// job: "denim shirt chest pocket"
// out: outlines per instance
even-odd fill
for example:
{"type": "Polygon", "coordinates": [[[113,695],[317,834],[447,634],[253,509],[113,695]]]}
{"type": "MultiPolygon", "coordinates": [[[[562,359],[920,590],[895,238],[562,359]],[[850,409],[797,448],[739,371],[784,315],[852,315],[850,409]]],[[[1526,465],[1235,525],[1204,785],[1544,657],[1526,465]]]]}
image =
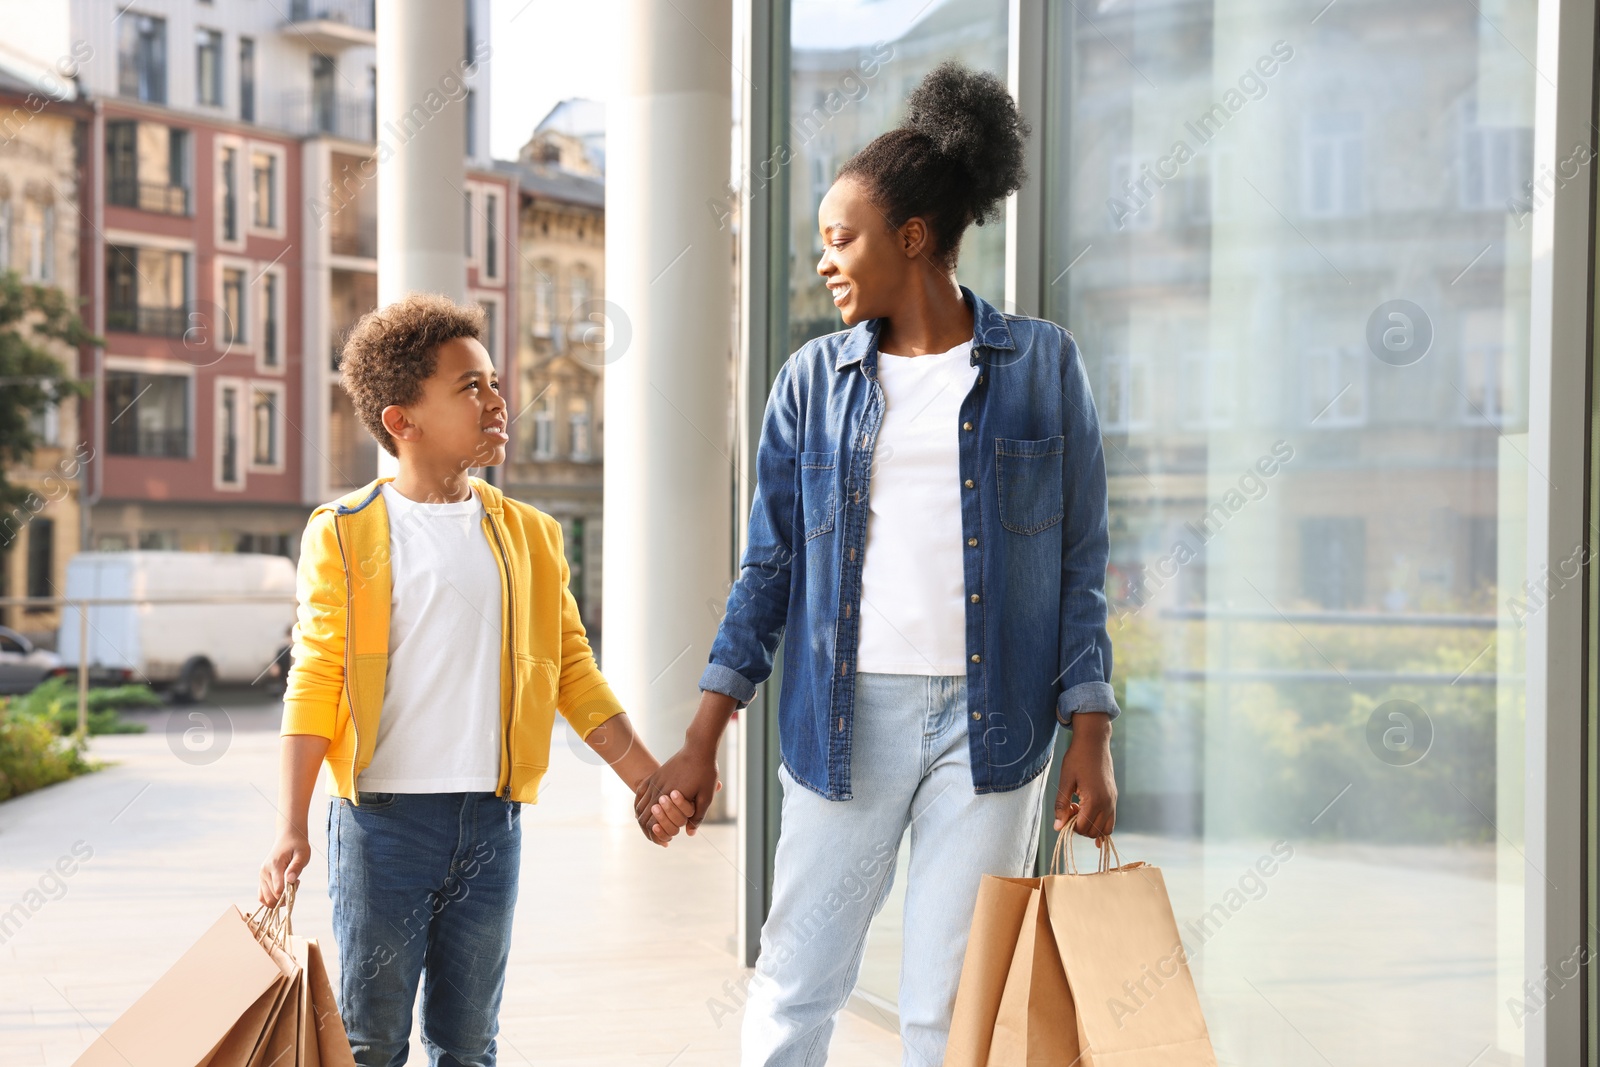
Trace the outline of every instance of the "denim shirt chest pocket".
{"type": "Polygon", "coordinates": [[[1064,515],[1063,480],[1064,434],[1040,439],[995,438],[995,458],[999,516],[1002,527],[1023,536],[1036,534],[1060,522],[1064,515]]]}
{"type": "Polygon", "coordinates": [[[835,472],[837,457],[837,451],[808,451],[800,453],[800,504],[802,527],[806,541],[833,530],[838,506],[835,472]]]}

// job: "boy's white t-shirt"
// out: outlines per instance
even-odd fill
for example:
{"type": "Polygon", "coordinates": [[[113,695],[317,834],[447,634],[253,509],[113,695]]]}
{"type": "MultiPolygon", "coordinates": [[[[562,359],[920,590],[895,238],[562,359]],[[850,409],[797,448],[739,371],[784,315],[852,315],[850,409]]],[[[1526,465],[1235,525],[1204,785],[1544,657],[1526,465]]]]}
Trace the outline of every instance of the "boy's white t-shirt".
{"type": "Polygon", "coordinates": [[[502,589],[500,569],[481,525],[486,511],[475,488],[469,501],[430,503],[411,501],[387,482],[380,485],[389,520],[389,545],[392,586],[386,684],[373,759],[357,778],[361,791],[420,793],[496,790],[501,764],[502,589]]]}
{"type": "Polygon", "coordinates": [[[971,364],[971,340],[945,352],[906,357],[879,352],[879,377],[887,402],[874,450],[863,570],[857,671],[933,675],[966,675],[965,602],[959,459],[959,408],[975,381],[979,368],[971,364]]]}

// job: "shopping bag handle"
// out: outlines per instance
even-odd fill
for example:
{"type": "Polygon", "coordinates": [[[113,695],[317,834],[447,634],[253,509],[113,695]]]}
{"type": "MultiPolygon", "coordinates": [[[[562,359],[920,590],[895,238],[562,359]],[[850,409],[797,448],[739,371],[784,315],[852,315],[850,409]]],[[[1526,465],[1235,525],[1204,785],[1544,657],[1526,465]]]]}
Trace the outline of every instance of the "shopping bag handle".
{"type": "Polygon", "coordinates": [[[264,936],[281,947],[286,946],[286,938],[292,935],[292,925],[291,916],[298,882],[288,882],[276,906],[270,907],[262,903],[250,917],[249,924],[259,935],[264,936]]]}
{"type": "MultiPolygon", "coordinates": [[[[1075,861],[1075,825],[1078,813],[1074,811],[1069,817],[1056,839],[1050,867],[1050,874],[1080,874],[1075,861]]],[[[1143,860],[1124,865],[1110,833],[1095,840],[1104,844],[1098,850],[1098,873],[1107,873],[1113,870],[1133,869],[1144,865],[1143,860]],[[1109,862],[1114,855],[1116,864],[1109,862]]]]}

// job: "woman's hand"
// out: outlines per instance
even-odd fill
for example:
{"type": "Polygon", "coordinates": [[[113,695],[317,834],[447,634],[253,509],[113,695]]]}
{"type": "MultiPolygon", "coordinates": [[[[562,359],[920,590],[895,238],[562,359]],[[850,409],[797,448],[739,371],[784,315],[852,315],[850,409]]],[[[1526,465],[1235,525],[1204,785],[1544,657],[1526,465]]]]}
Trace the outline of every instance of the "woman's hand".
{"type": "Polygon", "coordinates": [[[643,783],[636,793],[635,814],[648,834],[650,825],[661,817],[652,812],[652,806],[659,805],[663,797],[673,797],[675,803],[692,806],[693,815],[687,819],[687,832],[692,836],[706,814],[716,791],[722,787],[715,759],[715,747],[686,742],[684,746],[643,783]]]}
{"type": "Polygon", "coordinates": [[[1112,833],[1115,824],[1116,792],[1110,746],[1111,729],[1109,713],[1076,713],[1073,717],[1071,741],[1062,761],[1059,786],[1055,800],[1055,831],[1061,831],[1069,817],[1076,813],[1075,829],[1078,834],[1099,839],[1112,833]]]}

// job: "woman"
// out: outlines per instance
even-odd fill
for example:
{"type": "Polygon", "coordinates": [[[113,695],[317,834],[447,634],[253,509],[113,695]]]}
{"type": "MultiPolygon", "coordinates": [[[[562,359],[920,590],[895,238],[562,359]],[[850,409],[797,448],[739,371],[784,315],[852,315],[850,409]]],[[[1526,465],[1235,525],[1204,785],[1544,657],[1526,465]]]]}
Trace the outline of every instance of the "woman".
{"type": "Polygon", "coordinates": [[[954,279],[959,243],[968,225],[998,218],[1004,198],[1023,184],[1023,140],[1029,132],[1002,82],[949,61],[930,73],[910,98],[905,124],[876,139],[841,168],[818,213],[824,248],[817,270],[850,329],[808,342],[779,370],[764,414],[747,548],[700,685],[703,701],[683,747],[641,791],[640,819],[660,819],[672,789],[694,800],[697,823],[718,785],[713,752],[729,717],[769,675],[779,634],[786,633],[779,725],[783,795],[772,899],[742,1029],[744,1065],[822,1064],[835,1017],[855,985],[869,924],[890,890],[901,835],[911,830],[899,1011],[905,1064],[940,1065],[981,875],[1022,876],[1033,868],[1047,766],[1058,721],[1073,727],[1054,807],[1056,829],[1076,810],[1078,832],[1098,838],[1114,829],[1115,794],[1109,750],[1112,650],[1106,631],[1107,498],[1099,426],[1081,360],[1070,334],[1048,321],[1002,314],[954,279]]]}

